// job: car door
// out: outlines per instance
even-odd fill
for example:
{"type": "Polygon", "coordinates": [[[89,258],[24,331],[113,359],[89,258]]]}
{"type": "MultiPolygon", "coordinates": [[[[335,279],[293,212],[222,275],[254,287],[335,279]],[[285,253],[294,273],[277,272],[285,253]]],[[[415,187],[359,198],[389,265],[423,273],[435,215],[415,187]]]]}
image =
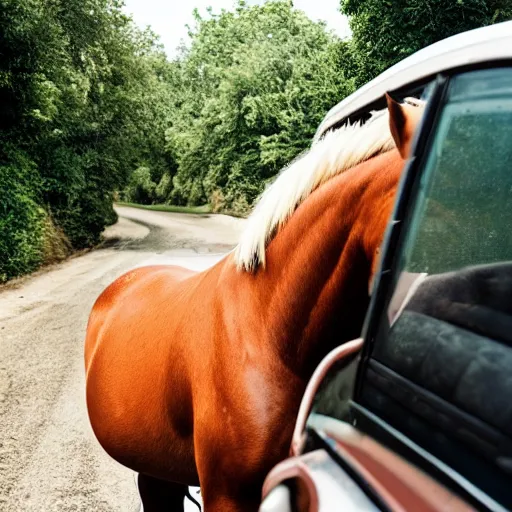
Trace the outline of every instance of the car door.
{"type": "MultiPolygon", "coordinates": [[[[281,498],[295,510],[339,510],[342,503],[352,510],[511,510],[512,504],[512,67],[489,65],[488,69],[467,70],[439,77],[429,89],[429,103],[406,172],[383,250],[382,260],[360,344],[363,351],[338,357],[333,353],[318,372],[302,409],[311,410],[305,428],[299,423],[294,456],[267,479],[264,496],[272,489],[281,492],[281,498]]],[[[285,510],[270,506],[261,510],[285,510]]]]}
{"type": "Polygon", "coordinates": [[[398,452],[477,508],[503,510],[512,508],[512,71],[509,66],[461,73],[444,80],[442,95],[423,154],[418,157],[409,205],[395,224],[397,232],[392,260],[383,266],[381,284],[373,303],[366,330],[364,352],[350,409],[350,422],[398,452]]]}

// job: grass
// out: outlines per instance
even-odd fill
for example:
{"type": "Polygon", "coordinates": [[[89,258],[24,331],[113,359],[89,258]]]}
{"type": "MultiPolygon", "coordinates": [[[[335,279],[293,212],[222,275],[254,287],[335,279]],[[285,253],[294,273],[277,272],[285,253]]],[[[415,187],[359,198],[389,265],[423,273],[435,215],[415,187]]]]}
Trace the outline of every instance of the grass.
{"type": "Polygon", "coordinates": [[[143,205],[134,203],[122,202],[116,202],[115,205],[120,206],[124,206],[148,210],[167,212],[181,213],[198,214],[202,214],[211,213],[211,208],[209,205],[205,205],[196,207],[186,207],[171,205],[162,204],[160,205],[143,205]]]}

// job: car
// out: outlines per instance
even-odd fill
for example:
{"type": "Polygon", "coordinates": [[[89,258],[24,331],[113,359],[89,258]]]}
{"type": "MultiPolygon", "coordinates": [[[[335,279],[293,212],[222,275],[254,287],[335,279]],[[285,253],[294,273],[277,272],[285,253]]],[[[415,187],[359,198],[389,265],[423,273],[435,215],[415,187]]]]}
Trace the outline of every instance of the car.
{"type": "Polygon", "coordinates": [[[386,92],[396,99],[415,97],[427,102],[403,176],[381,253],[381,266],[372,286],[371,299],[361,337],[332,351],[320,364],[309,383],[299,411],[289,458],[277,465],[265,479],[260,512],[288,511],[391,510],[483,510],[502,511],[512,509],[512,21],[466,32],[433,44],[400,62],[338,104],[326,116],[314,137],[313,145],[329,131],[345,123],[363,122],[370,111],[386,107],[386,92]]]}

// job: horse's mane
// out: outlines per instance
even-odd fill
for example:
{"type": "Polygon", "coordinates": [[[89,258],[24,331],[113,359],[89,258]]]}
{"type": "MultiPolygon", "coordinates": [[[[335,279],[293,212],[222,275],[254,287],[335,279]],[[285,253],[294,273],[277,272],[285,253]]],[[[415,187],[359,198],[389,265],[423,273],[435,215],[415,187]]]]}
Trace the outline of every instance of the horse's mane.
{"type": "MultiPolygon", "coordinates": [[[[237,268],[251,272],[260,265],[265,267],[265,251],[268,244],[279,230],[288,220],[300,204],[306,200],[311,193],[327,181],[364,161],[394,148],[395,144],[389,129],[389,111],[386,109],[372,112],[370,118],[363,124],[346,125],[329,132],[306,152],[295,160],[279,174],[270,186],[265,190],[248,220],[234,255],[237,268]]],[[[417,106],[419,101],[412,98],[407,101],[417,106]]]]}

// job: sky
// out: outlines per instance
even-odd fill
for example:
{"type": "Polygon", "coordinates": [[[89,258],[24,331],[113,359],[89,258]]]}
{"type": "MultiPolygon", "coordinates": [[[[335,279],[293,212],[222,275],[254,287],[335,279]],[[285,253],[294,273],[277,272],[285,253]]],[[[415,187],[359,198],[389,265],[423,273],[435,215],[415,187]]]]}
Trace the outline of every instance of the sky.
{"type": "MultiPolygon", "coordinates": [[[[169,57],[174,57],[176,48],[182,39],[187,41],[187,30],[184,25],[193,23],[192,12],[196,6],[201,14],[205,14],[208,6],[212,7],[214,12],[219,12],[223,8],[232,10],[235,0],[125,0],[125,12],[131,14],[136,24],[143,28],[150,25],[155,33],[159,35],[169,57]]],[[[302,10],[313,20],[322,20],[326,22],[329,29],[331,29],[341,37],[347,37],[350,33],[347,18],[341,15],[338,9],[341,0],[294,0],[294,7],[302,10]]],[[[266,0],[249,0],[248,4],[262,4],[266,0]]]]}

